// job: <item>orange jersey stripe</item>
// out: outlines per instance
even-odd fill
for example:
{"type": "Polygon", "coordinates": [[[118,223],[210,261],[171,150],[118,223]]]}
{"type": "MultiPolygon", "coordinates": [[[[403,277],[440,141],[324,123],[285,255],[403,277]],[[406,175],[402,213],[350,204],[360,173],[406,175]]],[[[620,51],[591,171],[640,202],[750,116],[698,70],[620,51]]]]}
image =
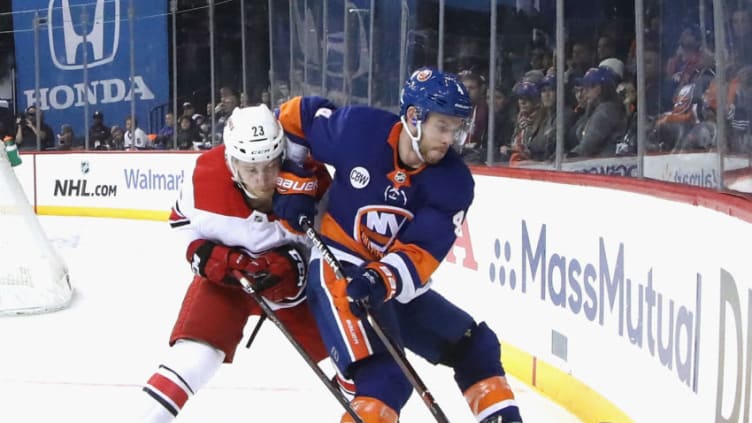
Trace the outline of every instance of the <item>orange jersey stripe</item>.
{"type": "Polygon", "coordinates": [[[394,244],[389,250],[390,253],[395,252],[400,252],[404,254],[408,257],[410,263],[414,266],[422,285],[424,285],[428,280],[433,272],[437,269],[440,264],[440,262],[424,249],[414,244],[406,244],[399,241],[400,240],[395,240],[394,244]]]}
{"type": "MultiPolygon", "coordinates": [[[[394,243],[389,249],[388,253],[395,252],[400,252],[406,255],[409,261],[414,266],[422,285],[426,283],[431,275],[439,266],[440,262],[424,249],[414,244],[405,244],[396,239],[394,243]]],[[[382,257],[377,257],[373,254],[363,245],[355,240],[339,226],[328,213],[322,218],[321,233],[368,261],[373,260],[378,260],[382,257]]]]}
{"type": "Polygon", "coordinates": [[[329,238],[350,250],[358,256],[368,261],[374,260],[378,260],[378,258],[373,256],[364,245],[354,240],[351,235],[341,228],[337,222],[328,213],[323,216],[321,224],[321,234],[329,238]]]}
{"type": "Polygon", "coordinates": [[[325,282],[325,287],[332,299],[337,314],[336,318],[342,331],[341,335],[345,338],[352,352],[354,361],[370,356],[372,353],[368,341],[367,336],[359,319],[351,312],[346,292],[347,280],[337,278],[330,266],[326,265],[322,259],[323,279],[325,282]]]}
{"type": "Polygon", "coordinates": [[[282,104],[279,109],[279,120],[284,127],[285,131],[303,139],[305,139],[305,134],[303,128],[301,117],[301,103],[302,97],[297,96],[282,104]]]}

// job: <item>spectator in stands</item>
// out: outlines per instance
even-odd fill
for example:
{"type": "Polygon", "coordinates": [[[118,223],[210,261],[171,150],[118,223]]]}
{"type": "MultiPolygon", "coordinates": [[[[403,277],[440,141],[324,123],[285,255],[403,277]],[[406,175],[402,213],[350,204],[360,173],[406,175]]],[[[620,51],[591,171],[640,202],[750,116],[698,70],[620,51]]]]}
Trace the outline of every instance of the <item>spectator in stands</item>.
{"type": "Polygon", "coordinates": [[[637,155],[637,92],[635,82],[630,79],[619,83],[616,90],[617,94],[621,100],[625,110],[625,130],[623,136],[617,141],[615,153],[618,156],[637,155]]]}
{"type": "MultiPolygon", "coordinates": [[[[587,99],[585,95],[585,89],[582,85],[582,78],[576,78],[573,82],[572,93],[574,100],[574,104],[571,108],[574,122],[578,121],[580,117],[584,114],[587,106],[587,99]]],[[[575,139],[577,137],[571,136],[575,139]]],[[[574,127],[570,127],[571,130],[574,127]]]]}
{"type": "Polygon", "coordinates": [[[271,96],[269,91],[264,89],[261,93],[261,103],[265,104],[272,110],[271,100],[271,96]]]}
{"type": "Polygon", "coordinates": [[[613,73],[615,83],[617,84],[621,83],[624,77],[624,65],[622,61],[615,57],[611,57],[601,61],[597,67],[605,68],[609,70],[613,73]]]}
{"type": "Polygon", "coordinates": [[[182,116],[186,116],[190,118],[192,118],[195,113],[195,109],[191,102],[184,102],[182,105],[182,116]]]}
{"type": "Polygon", "coordinates": [[[193,115],[193,121],[196,126],[197,130],[196,129],[197,136],[201,141],[200,149],[207,149],[212,147],[210,135],[210,124],[204,115],[198,114],[193,115]]]}
{"type": "Polygon", "coordinates": [[[684,138],[681,143],[674,148],[673,152],[696,151],[708,151],[716,147],[716,130],[717,126],[715,110],[710,107],[706,101],[702,101],[699,107],[700,122],[694,126],[684,138]]]}
{"type": "Polygon", "coordinates": [[[537,70],[545,73],[545,72],[552,64],[552,53],[549,49],[542,47],[533,48],[530,54],[530,60],[528,70],[537,70]]]}
{"type": "Polygon", "coordinates": [[[736,93],[733,99],[733,106],[729,110],[728,117],[731,129],[728,139],[728,146],[729,152],[736,153],[747,153],[752,152],[752,128],[750,124],[752,120],[752,66],[748,65],[739,69],[734,79],[737,83],[736,93]]]}
{"type": "Polygon", "coordinates": [[[616,139],[623,134],[624,120],[624,110],[617,97],[613,73],[605,68],[591,68],[582,79],[587,105],[584,113],[574,125],[574,133],[575,139],[569,141],[572,143],[576,142],[576,146],[568,153],[569,157],[583,156],[588,157],[613,155],[615,151],[616,139]]]}
{"type": "Polygon", "coordinates": [[[109,145],[109,149],[116,150],[123,150],[125,147],[124,132],[122,128],[114,124],[111,128],[111,136],[109,145]]]}
{"type": "Polygon", "coordinates": [[[524,73],[520,81],[521,82],[530,82],[536,85],[536,86],[541,83],[545,76],[545,70],[539,70],[530,70],[524,73]]]}
{"type": "Polygon", "coordinates": [[[500,150],[502,161],[508,161],[511,163],[522,160],[526,160],[530,158],[529,145],[541,127],[542,121],[540,94],[537,84],[529,81],[522,81],[516,85],[513,91],[517,98],[518,108],[518,113],[510,147],[505,145],[500,146],[500,150]]]}
{"type": "Polygon", "coordinates": [[[43,112],[34,106],[29,106],[24,113],[16,119],[16,132],[15,141],[19,150],[37,150],[37,117],[39,121],[39,138],[41,146],[41,150],[51,150],[56,149],[54,132],[50,126],[45,123],[43,112]]]}
{"type": "Polygon", "coordinates": [[[131,116],[127,116],[125,120],[124,147],[127,149],[133,149],[144,150],[152,147],[147,135],[138,125],[137,119],[134,121],[131,116]]]}
{"type": "Polygon", "coordinates": [[[111,129],[104,124],[104,117],[102,111],[95,111],[92,116],[93,122],[89,129],[89,144],[96,150],[106,150],[110,149],[111,139],[111,129]]]}
{"type": "Polygon", "coordinates": [[[279,82],[277,86],[276,106],[280,105],[291,98],[291,94],[289,86],[286,82],[279,82]]]}
{"type": "Polygon", "coordinates": [[[693,83],[696,78],[702,73],[703,69],[713,66],[714,61],[712,55],[708,52],[702,51],[699,29],[695,25],[691,25],[684,28],[680,36],[678,46],[673,56],[668,59],[665,71],[666,78],[672,85],[672,92],[677,91],[688,84],[693,83]]]}
{"type": "Polygon", "coordinates": [[[234,109],[240,105],[238,93],[233,89],[229,87],[221,87],[220,92],[221,97],[219,104],[213,107],[211,104],[207,105],[207,121],[211,122],[211,113],[214,113],[215,124],[216,126],[214,129],[212,139],[214,143],[221,142],[221,138],[226,120],[227,120],[232,113],[234,109]]]}
{"type": "Polygon", "coordinates": [[[606,59],[619,56],[616,47],[615,41],[608,35],[601,35],[598,39],[596,52],[597,56],[597,62],[600,62],[606,59]]]}
{"type": "MultiPolygon", "coordinates": [[[[157,134],[154,144],[156,149],[168,149],[172,146],[173,142],[173,138],[175,129],[175,123],[174,114],[171,112],[167,112],[165,115],[165,126],[160,129],[157,134]]],[[[191,118],[188,118],[189,124],[190,125],[191,118]]]]}
{"type": "Polygon", "coordinates": [[[247,93],[243,92],[241,92],[239,98],[239,107],[242,108],[248,107],[251,105],[247,93]]]}
{"type": "Polygon", "coordinates": [[[565,89],[566,93],[565,104],[572,106],[576,105],[575,90],[575,82],[580,80],[584,75],[594,64],[593,52],[591,44],[583,40],[573,42],[571,50],[571,55],[567,62],[567,67],[564,73],[565,89]]]}
{"type": "Polygon", "coordinates": [[[738,8],[731,14],[731,32],[729,36],[730,54],[730,58],[735,68],[739,68],[743,66],[752,64],[752,12],[746,8],[738,8]]]}
{"type": "Polygon", "coordinates": [[[565,74],[566,81],[569,83],[573,82],[573,78],[581,78],[594,64],[592,49],[591,45],[585,41],[578,41],[572,44],[571,54],[565,74]]]}
{"type": "MultiPolygon", "coordinates": [[[[546,76],[539,85],[541,101],[541,107],[540,111],[541,117],[540,129],[534,134],[528,146],[528,155],[527,159],[539,161],[550,161],[555,158],[556,148],[556,122],[557,118],[556,99],[556,81],[555,76],[546,76]]],[[[564,112],[564,122],[565,134],[572,121],[572,111],[565,107],[564,112]]],[[[564,144],[564,152],[574,146],[564,144]]]]}
{"type": "MultiPolygon", "coordinates": [[[[493,106],[494,104],[494,140],[493,145],[498,147],[495,151],[500,152],[502,146],[510,147],[516,119],[516,112],[515,102],[511,100],[511,96],[507,95],[501,87],[496,87],[494,91],[493,106]]],[[[500,159],[498,152],[494,160],[500,159]]]]}
{"type": "Polygon", "coordinates": [[[185,116],[181,116],[177,134],[177,142],[179,150],[186,150],[198,148],[198,144],[202,144],[203,140],[199,133],[193,125],[191,119],[185,116]]]}
{"type": "Polygon", "coordinates": [[[466,162],[475,163],[480,163],[486,161],[486,146],[488,123],[488,110],[486,81],[484,77],[478,73],[471,70],[465,70],[458,74],[460,80],[467,88],[469,97],[473,104],[473,112],[471,116],[472,126],[468,139],[463,147],[462,155],[466,162]]]}
{"type": "Polygon", "coordinates": [[[663,81],[660,63],[661,61],[660,56],[656,50],[646,49],[643,54],[644,60],[645,82],[646,111],[647,115],[655,118],[660,114],[672,108],[672,96],[673,85],[663,81]]]}
{"type": "Polygon", "coordinates": [[[697,113],[697,98],[694,93],[696,88],[694,84],[690,83],[682,87],[675,97],[673,109],[659,116],[656,122],[655,127],[651,136],[656,141],[659,151],[672,151],[684,149],[685,142],[684,139],[699,122],[699,117],[697,113]]]}
{"type": "Polygon", "coordinates": [[[62,124],[60,131],[57,137],[58,144],[57,145],[57,150],[66,151],[72,149],[73,142],[75,137],[74,133],[73,128],[70,124],[62,124]]]}

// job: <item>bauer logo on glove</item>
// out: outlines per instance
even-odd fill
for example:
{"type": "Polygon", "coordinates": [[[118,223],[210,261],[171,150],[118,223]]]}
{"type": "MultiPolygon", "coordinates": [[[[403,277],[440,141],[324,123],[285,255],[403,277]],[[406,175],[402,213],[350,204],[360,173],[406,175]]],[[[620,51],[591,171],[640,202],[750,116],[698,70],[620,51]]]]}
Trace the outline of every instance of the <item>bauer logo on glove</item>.
{"type": "Polygon", "coordinates": [[[291,178],[289,174],[283,176],[280,174],[277,179],[277,191],[284,194],[303,194],[315,196],[318,188],[317,180],[304,180],[297,178],[291,178]]]}

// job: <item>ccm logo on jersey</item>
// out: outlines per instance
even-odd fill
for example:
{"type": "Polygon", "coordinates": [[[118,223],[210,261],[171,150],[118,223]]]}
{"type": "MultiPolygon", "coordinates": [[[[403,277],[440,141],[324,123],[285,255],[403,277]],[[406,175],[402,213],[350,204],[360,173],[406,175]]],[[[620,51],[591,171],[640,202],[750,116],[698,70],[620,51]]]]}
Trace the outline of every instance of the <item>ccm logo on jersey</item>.
{"type": "Polygon", "coordinates": [[[303,180],[296,180],[285,178],[281,176],[278,176],[277,181],[277,188],[280,193],[293,194],[295,193],[300,194],[315,195],[317,191],[317,181],[303,180]]]}
{"type": "Polygon", "coordinates": [[[297,269],[298,275],[298,281],[297,286],[301,287],[305,286],[307,269],[305,261],[301,255],[294,249],[289,249],[288,253],[297,269]]]}

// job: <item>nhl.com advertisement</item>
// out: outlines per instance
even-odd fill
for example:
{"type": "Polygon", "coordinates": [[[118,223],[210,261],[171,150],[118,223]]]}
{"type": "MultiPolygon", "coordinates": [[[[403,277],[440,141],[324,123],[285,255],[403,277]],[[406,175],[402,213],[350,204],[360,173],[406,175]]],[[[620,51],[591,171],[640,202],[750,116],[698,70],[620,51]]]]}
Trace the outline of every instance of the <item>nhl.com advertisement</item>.
{"type": "Polygon", "coordinates": [[[63,123],[71,124],[78,136],[84,135],[84,109],[88,101],[90,114],[97,110],[104,114],[106,124],[123,126],[125,118],[131,112],[131,99],[135,98],[136,116],[141,127],[145,127],[149,111],[154,107],[168,102],[169,88],[166,0],[156,0],[132,2],[128,0],[13,0],[17,79],[17,107],[20,112],[37,102],[44,113],[45,122],[56,132],[63,123]],[[131,79],[131,49],[134,49],[134,75],[131,79]],[[131,46],[131,24],[134,42],[131,46]],[[128,13],[132,5],[133,13],[128,13]]]}

